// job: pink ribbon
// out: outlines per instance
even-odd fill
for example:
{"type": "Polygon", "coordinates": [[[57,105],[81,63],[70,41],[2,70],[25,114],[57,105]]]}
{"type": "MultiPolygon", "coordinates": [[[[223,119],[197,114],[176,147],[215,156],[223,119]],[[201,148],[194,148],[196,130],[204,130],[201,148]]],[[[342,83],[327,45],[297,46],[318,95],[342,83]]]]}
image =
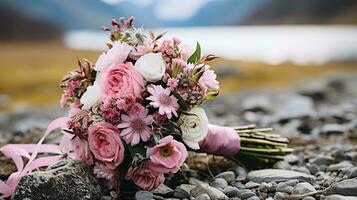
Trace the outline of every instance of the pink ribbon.
{"type": "Polygon", "coordinates": [[[62,137],[60,145],[48,144],[42,144],[45,138],[53,131],[58,128],[65,127],[68,119],[67,117],[61,117],[51,122],[47,128],[43,136],[37,144],[10,144],[3,146],[0,150],[5,156],[12,159],[16,166],[17,171],[11,174],[5,182],[0,179],[0,190],[1,198],[5,198],[10,197],[13,193],[17,184],[21,177],[35,169],[53,164],[62,158],[64,153],[69,153],[70,149],[71,149],[68,143],[68,135],[65,135],[62,137]],[[58,155],[42,157],[36,158],[39,153],[43,153],[58,154],[58,155]],[[22,157],[29,159],[25,166],[22,157]]]}
{"type": "Polygon", "coordinates": [[[239,136],[233,128],[209,124],[208,127],[208,132],[206,138],[199,143],[201,153],[202,152],[224,156],[233,156],[239,153],[240,149],[240,138],[239,136]]]}

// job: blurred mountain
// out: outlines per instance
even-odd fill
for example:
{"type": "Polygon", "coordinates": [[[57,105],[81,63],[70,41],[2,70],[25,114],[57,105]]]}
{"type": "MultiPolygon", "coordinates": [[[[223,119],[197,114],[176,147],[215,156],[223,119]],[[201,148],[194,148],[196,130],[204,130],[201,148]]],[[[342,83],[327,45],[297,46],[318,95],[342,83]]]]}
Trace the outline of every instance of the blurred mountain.
{"type": "Polygon", "coordinates": [[[66,29],[94,29],[99,30],[104,25],[110,23],[110,20],[120,15],[117,9],[112,6],[105,3],[99,0],[0,0],[0,7],[7,9],[12,9],[21,13],[48,21],[55,24],[59,27],[66,29]]]}
{"type": "Polygon", "coordinates": [[[51,26],[55,33],[59,28],[65,31],[79,29],[99,30],[104,25],[109,25],[111,19],[123,16],[127,17],[131,16],[135,16],[137,26],[144,25],[148,27],[191,26],[230,25],[282,24],[357,24],[357,0],[225,0],[187,1],[145,0],[150,3],[143,4],[137,3],[146,1],[132,0],[121,0],[114,4],[108,4],[101,0],[1,0],[0,5],[2,21],[12,25],[29,23],[31,28],[33,22],[25,20],[36,20],[51,26]],[[9,13],[14,13],[10,17],[2,12],[9,13]],[[17,20],[20,18],[25,18],[27,19],[17,20]]]}
{"type": "MultiPolygon", "coordinates": [[[[145,25],[145,27],[172,26],[199,26],[222,25],[234,25],[238,22],[240,23],[244,21],[246,17],[260,5],[268,0],[226,0],[208,1],[190,18],[186,20],[177,20],[163,19],[157,16],[162,10],[156,8],[161,1],[155,1],[144,6],[138,4],[133,1],[121,1],[114,5],[107,4],[100,0],[0,0],[0,7],[9,8],[22,13],[49,21],[66,30],[81,29],[88,29],[99,30],[104,25],[108,25],[111,19],[123,16],[127,17],[131,16],[135,16],[137,25],[145,25]]],[[[188,5],[180,4],[182,8],[181,12],[185,12],[188,5]]]]}
{"type": "Polygon", "coordinates": [[[2,31],[0,31],[0,40],[8,40],[6,41],[19,40],[62,40],[63,31],[57,26],[45,20],[40,19],[32,16],[28,16],[23,14],[22,13],[11,8],[6,8],[0,7],[0,26],[2,31]]]}
{"type": "Polygon", "coordinates": [[[281,24],[357,24],[357,0],[269,0],[260,6],[253,12],[251,14],[243,24],[252,25],[281,24]]]}

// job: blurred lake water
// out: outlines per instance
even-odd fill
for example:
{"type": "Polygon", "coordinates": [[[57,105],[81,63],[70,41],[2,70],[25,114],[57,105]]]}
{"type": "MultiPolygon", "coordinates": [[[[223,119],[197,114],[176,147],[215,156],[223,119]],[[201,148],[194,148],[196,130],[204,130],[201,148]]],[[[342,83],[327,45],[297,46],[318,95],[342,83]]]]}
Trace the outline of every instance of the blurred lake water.
{"type": "MultiPolygon", "coordinates": [[[[188,45],[195,46],[196,41],[199,41],[205,53],[210,53],[228,59],[254,61],[260,61],[275,64],[289,60],[297,64],[304,64],[308,63],[323,64],[330,61],[353,60],[357,60],[357,26],[332,26],[314,25],[310,26],[302,25],[286,26],[250,26],[228,27],[206,27],[184,28],[171,28],[153,29],[154,34],[168,31],[167,36],[170,37],[175,36],[179,38],[188,45]]],[[[108,33],[88,31],[83,30],[70,32],[66,34],[65,41],[66,45],[73,49],[92,50],[102,50],[106,48],[105,43],[108,42],[108,33]]]]}

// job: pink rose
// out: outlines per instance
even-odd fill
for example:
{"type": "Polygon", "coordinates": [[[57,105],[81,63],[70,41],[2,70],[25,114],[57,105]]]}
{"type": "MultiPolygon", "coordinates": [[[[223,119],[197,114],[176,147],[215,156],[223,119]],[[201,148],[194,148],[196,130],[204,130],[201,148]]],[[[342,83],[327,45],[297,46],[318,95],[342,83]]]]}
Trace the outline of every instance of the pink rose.
{"type": "Polygon", "coordinates": [[[159,171],[157,172],[165,173],[169,172],[176,173],[183,164],[188,154],[186,149],[184,145],[178,141],[174,140],[172,136],[165,136],[167,137],[161,139],[157,145],[147,151],[147,154],[150,159],[155,166],[155,170],[159,171]]]}
{"type": "Polygon", "coordinates": [[[103,99],[107,99],[113,97],[118,99],[122,97],[125,97],[129,95],[133,95],[135,97],[140,97],[144,89],[144,81],[142,77],[139,72],[135,69],[131,63],[126,63],[124,64],[120,64],[106,68],[101,74],[101,84],[100,82],[101,88],[101,94],[103,99]]]}
{"type": "Polygon", "coordinates": [[[89,147],[96,159],[104,162],[106,166],[110,169],[114,169],[120,164],[121,164],[124,158],[124,147],[122,143],[120,138],[119,131],[116,127],[106,122],[100,122],[93,124],[89,127],[88,132],[88,137],[89,147]]]}
{"type": "Polygon", "coordinates": [[[85,162],[86,164],[91,165],[93,164],[93,156],[89,148],[88,141],[84,139],[78,138],[80,137],[75,137],[72,141],[74,149],[75,158],[81,160],[85,162]]]}
{"type": "Polygon", "coordinates": [[[129,169],[125,177],[128,180],[132,180],[134,183],[136,185],[142,189],[145,190],[149,190],[157,188],[159,185],[163,183],[165,178],[164,178],[163,174],[162,174],[158,172],[154,169],[156,167],[150,162],[145,162],[142,166],[135,168],[129,168],[129,169]]]}

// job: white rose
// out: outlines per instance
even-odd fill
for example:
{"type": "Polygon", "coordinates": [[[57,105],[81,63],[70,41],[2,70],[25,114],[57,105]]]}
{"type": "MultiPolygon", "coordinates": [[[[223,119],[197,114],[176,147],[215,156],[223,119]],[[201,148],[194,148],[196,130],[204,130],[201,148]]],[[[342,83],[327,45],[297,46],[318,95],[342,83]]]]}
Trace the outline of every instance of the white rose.
{"type": "Polygon", "coordinates": [[[179,120],[180,126],[182,133],[182,139],[185,144],[191,148],[196,150],[200,148],[198,143],[206,137],[208,130],[208,119],[206,114],[204,110],[200,107],[194,107],[189,111],[187,115],[181,115],[180,119],[179,120]]]}
{"type": "Polygon", "coordinates": [[[101,98],[100,89],[99,85],[96,80],[92,86],[88,86],[86,91],[82,96],[80,100],[81,104],[83,104],[83,109],[88,110],[92,107],[100,102],[101,98]]]}
{"type": "Polygon", "coordinates": [[[136,61],[135,66],[136,70],[149,82],[155,82],[161,80],[164,75],[166,70],[166,66],[162,57],[162,53],[149,53],[142,56],[136,61]]]}

